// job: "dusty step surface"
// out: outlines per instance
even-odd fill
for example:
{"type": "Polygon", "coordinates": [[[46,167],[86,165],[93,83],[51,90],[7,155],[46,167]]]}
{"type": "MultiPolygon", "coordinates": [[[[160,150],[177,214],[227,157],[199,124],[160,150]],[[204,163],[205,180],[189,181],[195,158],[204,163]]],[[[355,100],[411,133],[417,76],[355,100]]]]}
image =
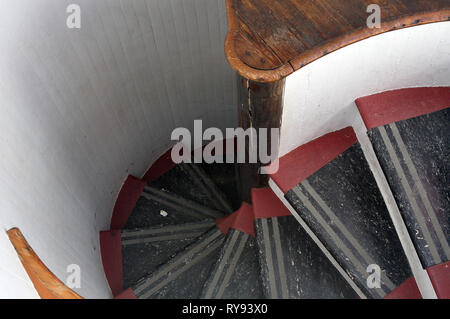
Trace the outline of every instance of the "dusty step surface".
{"type": "Polygon", "coordinates": [[[315,298],[357,298],[358,296],[351,286],[305,230],[297,221],[290,211],[270,188],[262,188],[252,190],[253,211],[255,220],[256,235],[261,271],[261,276],[265,297],[270,298],[308,299],[315,298]]]}
{"type": "MultiPolygon", "coordinates": [[[[224,212],[228,214],[234,212],[229,201],[220,188],[215,183],[212,176],[216,174],[215,170],[210,170],[209,175],[204,169],[202,164],[186,163],[182,163],[177,165],[153,182],[152,185],[157,188],[166,190],[172,193],[182,196],[187,199],[199,203],[206,207],[210,207],[224,212]]],[[[219,167],[215,166],[216,170],[219,167]]]]}
{"type": "Polygon", "coordinates": [[[215,227],[215,221],[205,221],[203,222],[166,226],[160,226],[148,229],[124,230],[121,233],[123,276],[123,283],[124,287],[129,287],[141,278],[154,272],[156,268],[194,242],[203,234],[215,227]]]}
{"type": "Polygon", "coordinates": [[[274,179],[283,191],[284,196],[295,211],[305,222],[338,263],[348,274],[352,280],[368,298],[384,298],[413,276],[402,247],[392,223],[390,216],[372,173],[354,133],[351,127],[328,134],[302,146],[286,155],[287,160],[282,158],[280,168],[274,179]],[[367,280],[374,266],[381,271],[381,288],[368,287],[367,280]]]}
{"type": "Polygon", "coordinates": [[[233,163],[216,163],[210,164],[204,163],[200,165],[204,171],[214,183],[222,192],[223,195],[229,203],[231,207],[233,212],[239,209],[241,203],[240,196],[238,192],[236,177],[236,165],[233,163]]]}
{"type": "Polygon", "coordinates": [[[260,219],[256,221],[256,233],[260,259],[263,289],[267,298],[276,299],[353,298],[358,298],[356,293],[302,228],[292,215],[266,219],[260,219]]]}
{"type": "Polygon", "coordinates": [[[260,299],[264,297],[261,283],[260,270],[258,255],[258,250],[255,238],[248,234],[231,228],[228,233],[219,257],[210,274],[201,294],[201,298],[208,299],[260,299]]]}
{"type": "Polygon", "coordinates": [[[213,219],[225,216],[224,212],[211,208],[180,195],[175,194],[151,184],[146,186],[140,196],[123,229],[149,228],[155,225],[170,225],[201,221],[205,219],[213,219]]]}
{"type": "Polygon", "coordinates": [[[332,161],[288,192],[285,196],[298,213],[326,246],[340,264],[351,276],[365,294],[374,298],[383,298],[412,276],[406,257],[392,223],[387,209],[359,144],[355,144],[332,161]],[[381,288],[370,289],[367,285],[368,269],[370,265],[375,265],[381,269],[381,288]]]}
{"type": "Polygon", "coordinates": [[[225,238],[223,234],[217,227],[210,231],[199,238],[192,244],[188,246],[159,267],[150,275],[142,278],[131,286],[132,293],[138,298],[143,299],[195,299],[200,297],[204,285],[209,275],[212,268],[218,257],[225,238]]]}
{"type": "Polygon", "coordinates": [[[424,267],[427,268],[450,260],[450,227],[449,223],[450,201],[450,124],[450,108],[436,112],[374,128],[368,132],[376,153],[410,233],[424,267]]]}
{"type": "Polygon", "coordinates": [[[368,135],[385,176],[419,257],[421,265],[427,272],[439,298],[450,298],[449,225],[450,200],[449,195],[449,125],[450,87],[417,87],[388,91],[356,99],[356,104],[369,131],[368,135]]]}

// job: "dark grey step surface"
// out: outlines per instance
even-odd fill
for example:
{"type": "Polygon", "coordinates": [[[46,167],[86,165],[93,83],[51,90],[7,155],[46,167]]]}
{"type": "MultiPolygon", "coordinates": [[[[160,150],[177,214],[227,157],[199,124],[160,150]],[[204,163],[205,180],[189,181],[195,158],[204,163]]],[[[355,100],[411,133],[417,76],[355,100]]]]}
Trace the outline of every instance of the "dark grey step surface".
{"type": "Polygon", "coordinates": [[[360,146],[358,142],[357,143],[288,192],[285,197],[341,266],[350,276],[358,287],[370,298],[383,298],[406,280],[412,276],[410,268],[380,192],[360,146]],[[381,270],[381,288],[368,288],[367,279],[371,273],[368,269],[369,265],[377,265],[381,270]]]}
{"type": "Polygon", "coordinates": [[[202,221],[206,219],[214,219],[225,216],[225,213],[214,208],[210,208],[200,203],[191,200],[179,195],[160,189],[153,184],[146,186],[124,228],[125,229],[151,228],[157,225],[173,225],[194,222],[202,221]]]}
{"type": "Polygon", "coordinates": [[[200,297],[204,285],[208,277],[213,266],[216,262],[219,256],[225,237],[217,227],[210,231],[199,238],[192,244],[188,246],[165,263],[156,269],[152,274],[141,279],[131,286],[134,293],[139,299],[195,299],[200,297]]]}
{"type": "Polygon", "coordinates": [[[274,299],[312,299],[358,298],[356,293],[304,230],[293,216],[286,216],[267,219],[260,219],[255,221],[261,269],[261,275],[264,293],[267,298],[274,299]]]}
{"type": "Polygon", "coordinates": [[[441,111],[399,122],[372,129],[368,134],[404,219],[423,265],[427,268],[450,260],[450,119],[450,108],[441,111]]]}
{"type": "Polygon", "coordinates": [[[121,235],[122,247],[123,283],[125,287],[130,287],[141,278],[150,274],[161,265],[169,260],[173,256],[195,241],[203,234],[215,227],[214,219],[201,222],[170,226],[159,226],[149,229],[123,230],[121,235]]]}
{"type": "MultiPolygon", "coordinates": [[[[204,171],[201,164],[195,164],[181,163],[176,166],[152,183],[154,187],[182,196],[187,199],[201,204],[206,207],[210,207],[228,214],[232,214],[233,210],[231,205],[226,197],[210,177],[209,174],[204,171]]],[[[215,172],[214,170],[209,173],[214,176],[215,172]]]]}
{"type": "Polygon", "coordinates": [[[230,204],[233,212],[238,210],[242,204],[238,190],[236,179],[236,165],[229,163],[215,163],[211,164],[203,163],[201,166],[206,173],[214,183],[222,192],[230,204]]]}
{"type": "Polygon", "coordinates": [[[209,276],[209,278],[203,288],[201,298],[206,299],[260,299],[264,298],[261,281],[258,253],[258,249],[255,238],[247,234],[237,230],[231,229],[228,233],[219,257],[209,276]]]}

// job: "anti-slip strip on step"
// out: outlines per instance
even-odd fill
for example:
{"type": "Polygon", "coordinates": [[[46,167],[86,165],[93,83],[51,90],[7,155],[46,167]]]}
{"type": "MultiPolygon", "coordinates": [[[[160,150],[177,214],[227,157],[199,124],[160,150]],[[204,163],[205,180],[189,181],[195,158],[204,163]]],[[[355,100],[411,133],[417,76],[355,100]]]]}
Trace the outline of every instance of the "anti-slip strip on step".
{"type": "Polygon", "coordinates": [[[297,222],[293,216],[285,216],[266,219],[259,219],[255,221],[257,234],[256,238],[259,249],[259,254],[261,269],[261,274],[265,296],[271,299],[287,299],[336,298],[358,298],[356,293],[338,272],[328,259],[297,222]]]}
{"type": "Polygon", "coordinates": [[[191,245],[154,271],[150,276],[143,278],[132,286],[133,293],[140,299],[155,298],[198,298],[213,265],[216,261],[221,247],[224,241],[224,236],[220,230],[214,229],[198,239],[191,245]]]}
{"type": "Polygon", "coordinates": [[[201,299],[262,299],[264,295],[262,290],[257,247],[255,239],[250,235],[237,230],[232,229],[228,233],[219,257],[203,289],[201,299]]]}
{"type": "Polygon", "coordinates": [[[197,237],[215,226],[214,221],[206,221],[202,223],[195,223],[161,227],[157,227],[152,229],[132,230],[123,230],[121,236],[122,242],[122,246],[127,246],[159,242],[164,241],[192,238],[197,237]]]}
{"type": "Polygon", "coordinates": [[[201,222],[170,226],[160,226],[149,229],[123,230],[116,230],[101,232],[100,237],[101,254],[105,272],[107,278],[114,295],[122,291],[124,286],[127,287],[133,284],[139,279],[155,270],[159,266],[168,260],[170,256],[174,255],[187,246],[193,243],[198,238],[216,226],[213,219],[201,222]]]}
{"type": "Polygon", "coordinates": [[[241,202],[240,197],[237,185],[237,169],[238,165],[231,163],[226,163],[226,159],[224,159],[224,163],[214,163],[210,164],[206,163],[202,163],[200,166],[210,179],[217,187],[221,192],[232,209],[231,211],[235,211],[240,208],[241,202]]]}
{"type": "Polygon", "coordinates": [[[183,210],[184,208],[186,213],[198,218],[200,217],[219,218],[224,216],[224,213],[218,210],[212,208],[206,207],[193,201],[186,199],[181,196],[161,190],[153,186],[147,185],[144,189],[142,196],[148,199],[159,202],[163,204],[178,210],[183,210]]]}
{"type": "Polygon", "coordinates": [[[201,166],[194,164],[180,164],[181,169],[185,171],[197,185],[198,187],[202,188],[205,193],[210,195],[210,197],[213,201],[214,207],[219,210],[230,214],[233,210],[230,204],[222,192],[202,169],[201,166]]]}
{"type": "Polygon", "coordinates": [[[177,195],[156,188],[152,185],[147,185],[142,192],[140,197],[136,204],[125,225],[124,229],[152,228],[156,225],[164,225],[164,226],[196,222],[202,221],[206,219],[214,219],[224,215],[222,212],[206,207],[201,204],[194,202],[177,195]]]}
{"type": "Polygon", "coordinates": [[[221,200],[217,198],[212,190],[205,186],[205,181],[197,174],[201,167],[194,171],[194,166],[201,166],[201,164],[178,164],[156,180],[150,184],[157,189],[163,190],[182,197],[190,201],[195,202],[205,207],[209,207],[223,212],[224,213],[229,213],[232,211],[225,210],[222,205],[221,200]]]}
{"type": "Polygon", "coordinates": [[[126,230],[122,231],[121,237],[122,249],[122,259],[124,279],[124,287],[132,286],[138,280],[153,273],[158,267],[165,263],[172,257],[189,245],[193,244],[200,237],[215,227],[214,220],[195,223],[191,223],[179,225],[172,225],[148,229],[134,230],[130,231],[126,230]]]}
{"type": "Polygon", "coordinates": [[[375,298],[383,298],[413,275],[410,268],[380,192],[359,144],[355,144],[340,155],[289,191],[285,196],[299,215],[308,225],[333,256],[352,278],[361,290],[368,296],[375,298]],[[373,270],[373,264],[381,270],[381,288],[373,288],[368,286],[367,279],[373,270]]]}
{"type": "Polygon", "coordinates": [[[411,237],[424,267],[427,268],[450,260],[450,225],[449,221],[450,203],[450,147],[450,110],[448,108],[440,111],[372,129],[368,134],[406,224],[411,237]]]}

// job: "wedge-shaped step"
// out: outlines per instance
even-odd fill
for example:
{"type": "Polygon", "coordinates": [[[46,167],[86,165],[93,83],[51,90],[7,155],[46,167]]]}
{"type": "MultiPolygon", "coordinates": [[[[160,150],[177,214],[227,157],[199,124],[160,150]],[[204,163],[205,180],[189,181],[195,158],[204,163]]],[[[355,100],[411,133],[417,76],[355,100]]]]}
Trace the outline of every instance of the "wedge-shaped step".
{"type": "Polygon", "coordinates": [[[304,299],[327,298],[357,298],[357,295],[327,258],[292,216],[284,216],[267,219],[256,219],[256,229],[262,275],[263,288],[268,299],[304,299]]]}
{"type": "Polygon", "coordinates": [[[129,230],[123,230],[121,236],[123,270],[124,278],[123,282],[125,287],[129,287],[141,278],[152,273],[160,265],[192,243],[203,234],[215,227],[214,220],[201,222],[153,228],[149,229],[129,230]]]}
{"type": "Polygon", "coordinates": [[[438,87],[436,88],[413,88],[386,92],[356,100],[358,107],[369,130],[368,134],[378,159],[391,189],[422,263],[429,273],[438,297],[450,298],[450,148],[450,87],[438,87]]]}
{"type": "Polygon", "coordinates": [[[449,109],[372,129],[369,134],[378,158],[404,218],[423,264],[427,268],[450,260],[450,227],[449,223],[450,205],[450,108],[449,109]]]}
{"type": "Polygon", "coordinates": [[[220,190],[222,191],[223,195],[227,200],[231,206],[233,211],[238,210],[241,204],[240,197],[236,181],[236,165],[233,163],[226,163],[226,158],[223,159],[224,163],[214,163],[210,164],[204,163],[201,166],[203,170],[220,190]]]}
{"type": "Polygon", "coordinates": [[[193,243],[198,238],[216,226],[214,220],[208,220],[200,222],[169,226],[160,226],[147,229],[125,230],[114,230],[101,232],[100,239],[102,258],[105,273],[111,288],[115,296],[122,292],[125,287],[129,287],[141,278],[151,273],[159,266],[164,263],[174,255],[182,250],[187,246],[193,243]]]}
{"type": "Polygon", "coordinates": [[[163,189],[175,194],[181,195],[187,199],[201,204],[206,207],[210,207],[228,214],[234,212],[231,205],[226,197],[210,177],[203,169],[201,164],[180,163],[151,184],[156,188],[163,189]]]}
{"type": "Polygon", "coordinates": [[[125,225],[124,229],[149,228],[158,225],[173,225],[201,221],[207,219],[213,219],[225,216],[223,212],[214,208],[209,208],[199,203],[186,198],[155,187],[154,185],[146,185],[135,207],[125,225]]]}
{"type": "Polygon", "coordinates": [[[384,298],[412,276],[410,268],[380,192],[352,128],[348,128],[327,135],[297,149],[290,154],[290,165],[286,166],[287,162],[282,159],[279,173],[274,177],[275,181],[285,193],[285,197],[296,212],[306,223],[342,268],[347,272],[354,282],[367,297],[376,298],[384,298]],[[289,180],[282,179],[285,174],[292,175],[289,180]],[[296,157],[297,161],[291,160],[296,157]],[[316,166],[319,161],[320,167],[316,166]]]}
{"type": "Polygon", "coordinates": [[[217,259],[224,241],[225,237],[219,229],[215,228],[199,238],[193,243],[156,269],[152,274],[141,279],[131,286],[131,290],[137,298],[144,299],[159,299],[174,298],[172,299],[185,298],[190,299],[195,298],[199,298],[203,287],[213,266],[217,259]]]}
{"type": "Polygon", "coordinates": [[[261,282],[258,254],[258,250],[255,238],[243,232],[233,229],[227,233],[226,239],[218,260],[210,274],[202,293],[201,298],[208,299],[260,299],[264,297],[261,282]]]}

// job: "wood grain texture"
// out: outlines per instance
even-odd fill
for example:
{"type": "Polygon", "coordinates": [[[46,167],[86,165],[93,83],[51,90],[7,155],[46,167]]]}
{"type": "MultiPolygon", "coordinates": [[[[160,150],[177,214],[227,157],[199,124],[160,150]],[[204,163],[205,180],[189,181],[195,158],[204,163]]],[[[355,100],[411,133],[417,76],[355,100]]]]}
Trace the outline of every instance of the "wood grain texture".
{"type": "MultiPolygon", "coordinates": [[[[261,83],[238,77],[238,102],[239,126],[245,130],[252,128],[256,129],[257,139],[257,143],[260,143],[259,129],[264,128],[268,129],[267,136],[267,141],[271,141],[271,128],[280,128],[282,120],[283,103],[285,79],[270,83],[261,83]]],[[[253,188],[262,188],[268,185],[269,176],[260,174],[259,171],[261,167],[271,163],[263,163],[258,152],[257,159],[257,163],[247,163],[238,164],[238,169],[239,191],[241,195],[241,200],[251,203],[251,193],[253,188]]],[[[246,143],[246,158],[249,159],[250,152],[257,152],[259,148],[251,149],[249,143],[246,143]]],[[[272,154],[271,144],[267,143],[267,154],[272,154]]]]}
{"type": "Polygon", "coordinates": [[[244,78],[259,82],[272,82],[280,80],[311,62],[340,48],[375,35],[394,30],[424,24],[450,20],[450,0],[227,0],[227,5],[229,28],[225,46],[226,56],[233,69],[244,78]],[[378,4],[381,9],[381,28],[367,28],[367,18],[371,15],[367,11],[368,4],[378,4]]]}
{"type": "Polygon", "coordinates": [[[15,249],[25,269],[41,299],[84,299],[82,297],[69,288],[50,271],[40,259],[29,245],[21,232],[18,228],[12,228],[7,233],[11,242],[15,249]]]}

